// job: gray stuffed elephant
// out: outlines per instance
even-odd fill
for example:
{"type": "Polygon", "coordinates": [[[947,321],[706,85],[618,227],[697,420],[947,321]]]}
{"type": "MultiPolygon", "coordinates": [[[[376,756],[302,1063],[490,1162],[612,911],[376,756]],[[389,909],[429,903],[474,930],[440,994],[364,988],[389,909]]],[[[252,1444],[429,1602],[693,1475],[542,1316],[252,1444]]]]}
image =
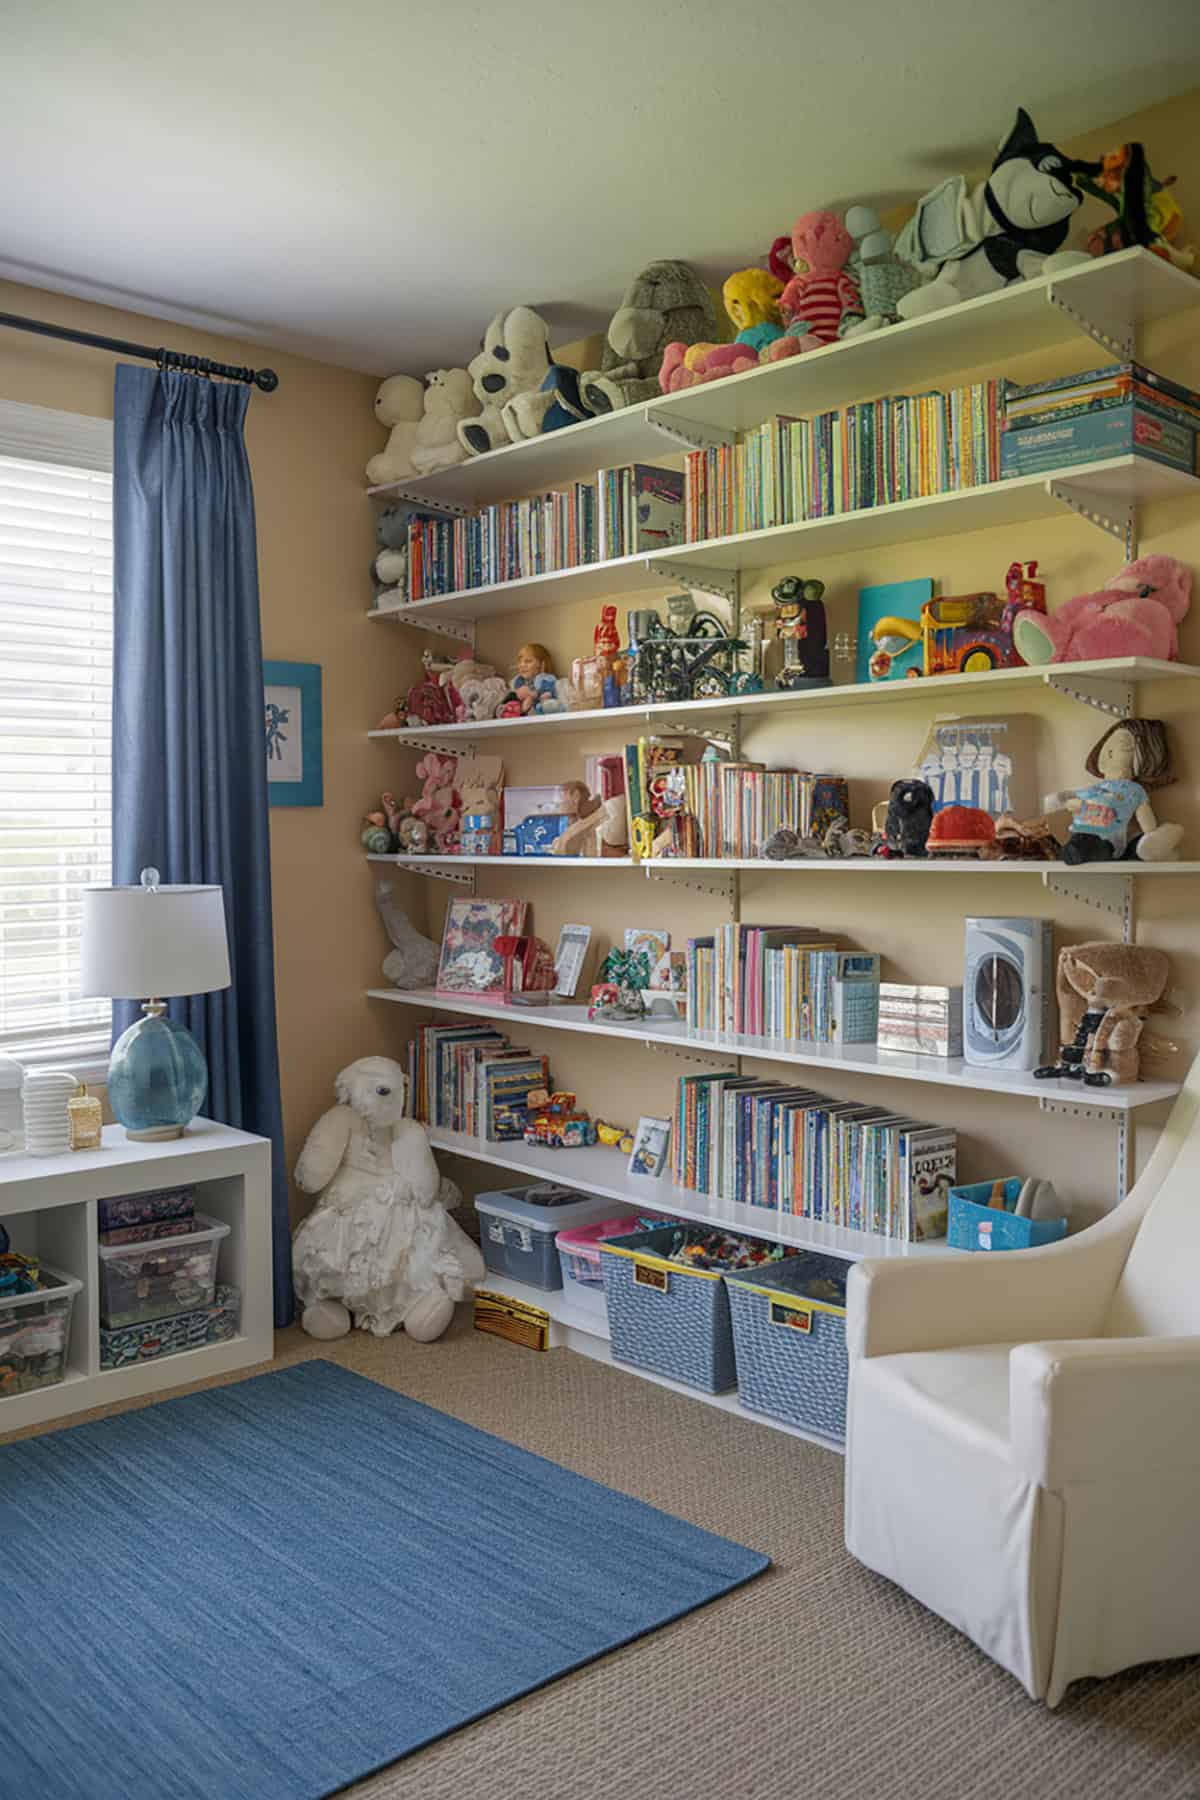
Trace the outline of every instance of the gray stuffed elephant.
{"type": "Polygon", "coordinates": [[[610,322],[600,368],[582,373],[579,384],[581,400],[588,413],[601,414],[661,396],[658,377],[665,347],[672,342],[696,343],[720,340],[721,333],[711,296],[696,272],[683,262],[663,260],[647,264],[631,282],[610,322]]]}

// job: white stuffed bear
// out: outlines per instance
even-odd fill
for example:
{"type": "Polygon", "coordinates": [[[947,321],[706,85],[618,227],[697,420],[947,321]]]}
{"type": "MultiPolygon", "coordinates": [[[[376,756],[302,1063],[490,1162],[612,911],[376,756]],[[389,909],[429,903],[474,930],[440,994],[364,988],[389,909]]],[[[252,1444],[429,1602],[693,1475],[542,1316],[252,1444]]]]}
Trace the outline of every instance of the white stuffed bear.
{"type": "Polygon", "coordinates": [[[480,352],[467,367],[483,410],[477,418],[460,421],[456,431],[460,442],[469,454],[479,454],[519,439],[523,434],[517,425],[510,431],[504,416],[506,407],[518,396],[539,391],[551,367],[546,323],[532,308],[520,306],[496,315],[487,328],[480,352]]]}
{"type": "Polygon", "coordinates": [[[455,465],[467,459],[468,451],[458,439],[458,422],[478,416],[481,405],[474,391],[471,376],[465,368],[435,369],[427,375],[423,400],[424,412],[417,429],[411,458],[415,471],[422,475],[455,465]]]}
{"type": "Polygon", "coordinates": [[[344,1335],[352,1322],[383,1337],[401,1326],[417,1341],[432,1342],[447,1330],[457,1301],[484,1276],[480,1250],[445,1210],[457,1200],[458,1190],[440,1177],[423,1125],[404,1116],[407,1082],[401,1066],[388,1058],[366,1057],[353,1063],[336,1077],[337,1106],[324,1114],[310,1132],[295,1172],[300,1188],[319,1196],[316,1206],[295,1230],[293,1248],[295,1289],[304,1309],[300,1323],[311,1335],[326,1338],[344,1335]]]}
{"type": "Polygon", "coordinates": [[[367,482],[373,487],[401,481],[416,475],[412,454],[423,412],[424,388],[420,381],[405,375],[395,375],[383,380],[378,389],[373,407],[378,421],[390,431],[387,446],[369,460],[366,469],[367,482]]]}

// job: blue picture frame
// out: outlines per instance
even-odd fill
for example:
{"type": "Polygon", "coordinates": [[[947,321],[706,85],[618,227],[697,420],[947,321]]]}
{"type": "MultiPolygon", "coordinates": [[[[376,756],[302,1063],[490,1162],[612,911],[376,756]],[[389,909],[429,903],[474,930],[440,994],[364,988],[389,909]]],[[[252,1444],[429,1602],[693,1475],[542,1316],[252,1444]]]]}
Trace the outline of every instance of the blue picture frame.
{"type": "Polygon", "coordinates": [[[275,806],[321,807],[323,798],[321,667],[316,664],[263,660],[265,752],[267,767],[269,805],[275,806]]]}

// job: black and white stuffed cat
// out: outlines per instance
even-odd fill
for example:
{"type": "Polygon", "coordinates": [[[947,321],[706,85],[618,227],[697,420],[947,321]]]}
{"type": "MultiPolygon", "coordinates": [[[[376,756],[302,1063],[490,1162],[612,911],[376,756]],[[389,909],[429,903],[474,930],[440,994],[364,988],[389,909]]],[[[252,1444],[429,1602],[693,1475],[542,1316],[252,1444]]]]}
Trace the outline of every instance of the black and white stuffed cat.
{"type": "Polygon", "coordinates": [[[971,189],[962,175],[951,177],[923,197],[896,242],[897,255],[933,279],[900,299],[897,310],[903,317],[913,317],[1000,289],[1009,283],[1090,260],[1084,253],[1060,252],[1073,214],[1084,197],[1072,176],[1097,172],[1100,165],[1073,160],[1041,138],[1025,109],[1018,109],[1015,124],[997,153],[988,180],[971,189]]]}

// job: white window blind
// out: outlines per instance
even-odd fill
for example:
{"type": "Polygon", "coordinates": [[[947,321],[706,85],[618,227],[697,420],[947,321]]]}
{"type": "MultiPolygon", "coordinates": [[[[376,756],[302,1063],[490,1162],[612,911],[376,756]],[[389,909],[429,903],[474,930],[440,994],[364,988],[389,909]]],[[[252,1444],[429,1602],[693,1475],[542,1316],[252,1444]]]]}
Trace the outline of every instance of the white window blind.
{"type": "Polygon", "coordinates": [[[79,996],[81,889],[111,880],[112,494],[112,431],[111,422],[0,401],[0,1048],[20,1056],[81,1057],[107,1048],[112,1004],[79,996]]]}

